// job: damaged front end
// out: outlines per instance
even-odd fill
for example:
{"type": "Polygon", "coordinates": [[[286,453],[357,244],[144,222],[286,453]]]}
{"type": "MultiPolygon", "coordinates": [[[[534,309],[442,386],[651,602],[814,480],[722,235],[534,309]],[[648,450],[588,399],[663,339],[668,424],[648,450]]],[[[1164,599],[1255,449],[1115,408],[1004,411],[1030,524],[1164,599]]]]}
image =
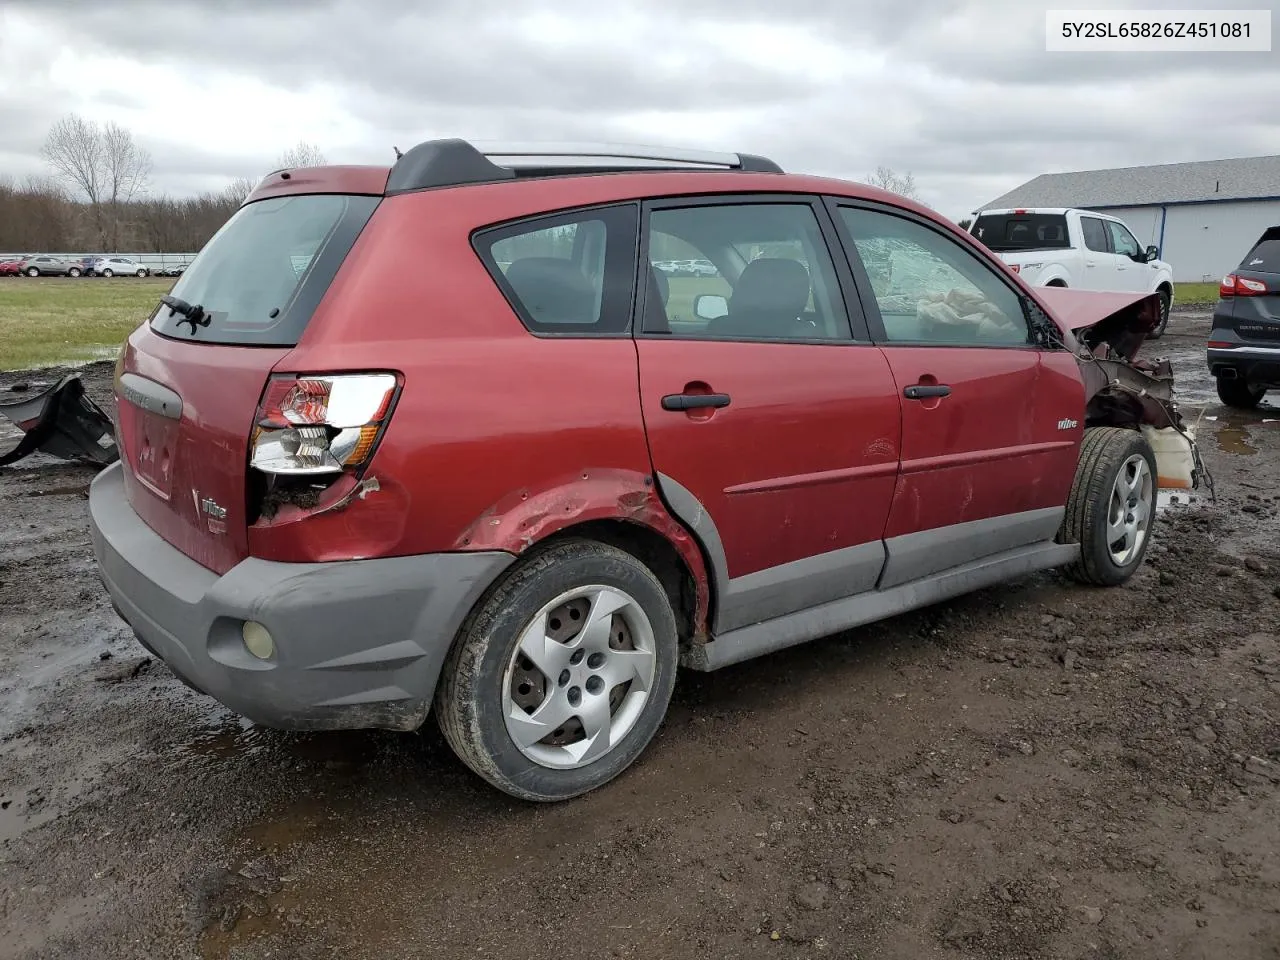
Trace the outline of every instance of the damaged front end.
{"type": "Polygon", "coordinates": [[[1205,482],[1212,496],[1212,479],[1201,459],[1193,425],[1186,424],[1174,399],[1174,375],[1169,359],[1138,360],[1137,353],[1161,320],[1160,297],[1156,294],[1095,292],[1049,287],[1035,290],[1057,320],[1063,334],[1063,344],[1077,356],[1085,388],[1085,426],[1115,426],[1142,430],[1156,454],[1160,488],[1198,489],[1205,482]]]}
{"type": "Polygon", "coordinates": [[[63,378],[42,392],[16,401],[0,402],[0,414],[22,432],[16,444],[8,450],[0,440],[0,466],[7,466],[37,451],[60,458],[105,467],[120,459],[111,419],[85,392],[79,376],[73,374],[63,378]]]}

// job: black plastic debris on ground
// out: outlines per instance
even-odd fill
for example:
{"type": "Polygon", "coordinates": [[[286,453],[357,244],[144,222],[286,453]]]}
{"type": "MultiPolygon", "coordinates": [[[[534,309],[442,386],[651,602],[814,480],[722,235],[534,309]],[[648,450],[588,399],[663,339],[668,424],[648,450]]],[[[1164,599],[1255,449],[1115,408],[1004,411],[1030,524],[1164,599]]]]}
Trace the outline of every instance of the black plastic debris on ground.
{"type": "Polygon", "coordinates": [[[0,451],[0,466],[7,466],[37,451],[60,458],[106,467],[120,458],[111,419],[85,392],[79,376],[73,374],[63,378],[42,393],[13,402],[0,402],[0,413],[24,433],[12,450],[0,451]]]}

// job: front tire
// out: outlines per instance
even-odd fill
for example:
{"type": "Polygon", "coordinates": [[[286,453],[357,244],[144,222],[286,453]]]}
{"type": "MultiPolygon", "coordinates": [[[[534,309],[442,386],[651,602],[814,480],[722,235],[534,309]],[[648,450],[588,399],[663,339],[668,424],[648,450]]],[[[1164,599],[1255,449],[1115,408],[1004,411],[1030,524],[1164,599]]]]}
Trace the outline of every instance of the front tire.
{"type": "Polygon", "coordinates": [[[1221,402],[1225,405],[1234,409],[1249,410],[1255,409],[1266,392],[1265,388],[1251,385],[1246,381],[1238,378],[1227,379],[1220,376],[1216,378],[1217,393],[1221,402]]]}
{"type": "Polygon", "coordinates": [[[435,699],[436,718],[449,745],[469,768],[499,790],[522,799],[544,802],[566,800],[599,787],[619,776],[643,752],[664,719],[674,685],[678,657],[676,621],[668,595],[653,573],[635,557],[614,547],[587,540],[567,540],[543,550],[515,567],[469,617],[446,661],[435,699]]]}
{"type": "Polygon", "coordinates": [[[1089,585],[1115,586],[1126,582],[1141,565],[1150,542],[1158,479],[1155,455],[1145,437],[1136,430],[1111,427],[1086,428],[1060,538],[1063,542],[1080,544],[1079,558],[1066,570],[1073,579],[1089,585]]]}
{"type": "Polygon", "coordinates": [[[81,272],[79,268],[70,268],[67,275],[71,278],[77,278],[81,276],[81,272]]]}
{"type": "Polygon", "coordinates": [[[1164,290],[1159,290],[1160,314],[1160,318],[1158,326],[1148,334],[1147,339],[1158,339],[1162,337],[1166,331],[1170,317],[1171,305],[1171,296],[1169,292],[1164,290]]]}
{"type": "Polygon", "coordinates": [[[145,278],[147,275],[147,271],[141,268],[137,270],[136,275],[139,278],[145,278]]]}

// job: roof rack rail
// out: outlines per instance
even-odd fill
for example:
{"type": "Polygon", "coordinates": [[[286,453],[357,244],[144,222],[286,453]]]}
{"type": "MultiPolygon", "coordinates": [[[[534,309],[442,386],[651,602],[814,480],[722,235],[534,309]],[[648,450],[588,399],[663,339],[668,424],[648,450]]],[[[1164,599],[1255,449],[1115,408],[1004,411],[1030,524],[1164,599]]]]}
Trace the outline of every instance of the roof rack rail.
{"type": "Polygon", "coordinates": [[[781,167],[770,159],[758,155],[603,143],[533,142],[470,142],[460,139],[441,139],[422,142],[400,155],[392,169],[386,185],[386,194],[450,186],[511,180],[520,177],[632,171],[674,170],[697,170],[783,173],[781,167]]]}

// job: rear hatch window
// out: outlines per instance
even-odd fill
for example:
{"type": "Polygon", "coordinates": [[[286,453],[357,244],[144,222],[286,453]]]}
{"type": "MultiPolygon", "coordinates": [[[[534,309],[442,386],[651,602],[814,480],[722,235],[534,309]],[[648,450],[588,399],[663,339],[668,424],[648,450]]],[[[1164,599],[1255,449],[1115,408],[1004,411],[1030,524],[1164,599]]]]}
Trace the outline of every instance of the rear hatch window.
{"type": "Polygon", "coordinates": [[[985,214],[978,217],[972,228],[973,236],[994,252],[1011,252],[1025,250],[1069,248],[1069,239],[1066,217],[1062,214],[985,214]]]}
{"type": "Polygon", "coordinates": [[[295,346],[329,285],[381,198],[361,195],[313,194],[284,196],[256,201],[239,209],[214,236],[173,286],[169,296],[201,310],[196,316],[208,325],[194,325],[186,314],[161,304],[152,318],[152,328],[161,335],[194,342],[262,346],[295,346]]]}
{"type": "Polygon", "coordinates": [[[1266,231],[1251,251],[1245,256],[1240,265],[1239,270],[1243,272],[1258,272],[1280,274],[1280,227],[1272,227],[1266,231]]]}

